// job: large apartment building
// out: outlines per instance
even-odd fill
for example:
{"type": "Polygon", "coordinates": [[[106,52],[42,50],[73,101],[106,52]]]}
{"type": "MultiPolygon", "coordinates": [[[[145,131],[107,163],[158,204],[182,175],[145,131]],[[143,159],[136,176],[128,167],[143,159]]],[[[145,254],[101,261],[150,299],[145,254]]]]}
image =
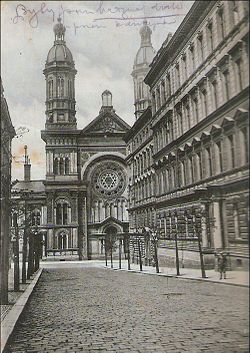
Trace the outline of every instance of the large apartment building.
{"type": "MultiPolygon", "coordinates": [[[[146,125],[138,123],[147,112],[146,110],[132,128],[137,130],[134,134],[127,135],[128,162],[133,159],[135,173],[130,173],[130,189],[133,193],[129,206],[130,227],[138,229],[144,226],[155,227],[160,237],[166,241],[159,242],[163,246],[170,246],[174,232],[178,232],[178,238],[185,242],[185,251],[192,250],[192,259],[195,264],[195,244],[197,224],[201,230],[203,253],[213,254],[223,249],[230,253],[231,267],[248,265],[248,171],[249,163],[248,98],[249,90],[248,67],[249,63],[248,48],[248,3],[244,1],[196,1],[173,36],[165,41],[153,60],[144,81],[150,88],[152,115],[149,128],[150,144],[153,148],[150,172],[147,170],[143,153],[139,159],[132,157],[136,138],[144,135],[146,125]],[[147,174],[152,175],[152,181],[147,185],[147,174]]],[[[162,248],[159,252],[163,262],[167,252],[162,248]]],[[[141,149],[146,139],[140,139],[136,149],[141,149]]],[[[213,260],[210,254],[207,259],[213,260]]]]}

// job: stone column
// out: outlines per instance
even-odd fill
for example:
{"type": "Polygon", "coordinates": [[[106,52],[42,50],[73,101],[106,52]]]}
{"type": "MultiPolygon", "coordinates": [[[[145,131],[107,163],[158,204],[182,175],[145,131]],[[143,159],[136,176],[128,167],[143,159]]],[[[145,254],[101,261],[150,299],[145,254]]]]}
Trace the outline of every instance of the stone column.
{"type": "Polygon", "coordinates": [[[213,201],[212,205],[213,209],[213,222],[214,222],[212,234],[214,247],[215,249],[219,248],[223,248],[222,232],[221,225],[220,209],[220,205],[218,200],[214,201],[213,201]]]}

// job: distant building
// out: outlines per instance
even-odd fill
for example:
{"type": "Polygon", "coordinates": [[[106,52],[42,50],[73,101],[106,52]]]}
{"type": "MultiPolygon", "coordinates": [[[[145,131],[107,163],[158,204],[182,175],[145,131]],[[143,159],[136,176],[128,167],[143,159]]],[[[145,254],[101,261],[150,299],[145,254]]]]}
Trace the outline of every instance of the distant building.
{"type": "Polygon", "coordinates": [[[10,237],[10,217],[11,211],[10,202],[11,180],[11,164],[12,160],[11,149],[11,144],[12,140],[15,135],[15,130],[12,124],[6,100],[4,96],[4,92],[3,85],[1,80],[1,240],[0,248],[1,278],[0,282],[1,298],[1,304],[8,304],[8,283],[9,261],[10,237]]]}
{"type": "Polygon", "coordinates": [[[19,251],[23,253],[23,239],[25,228],[28,236],[29,238],[29,234],[35,231],[35,228],[42,236],[44,245],[43,250],[43,255],[47,256],[47,216],[46,195],[45,191],[44,180],[31,180],[31,162],[28,153],[27,146],[24,146],[24,179],[13,182],[12,192],[12,231],[14,234],[14,228],[13,215],[16,214],[17,218],[19,238],[19,251]]]}
{"type": "Polygon", "coordinates": [[[159,236],[164,239],[159,250],[161,263],[168,263],[173,236],[177,232],[181,247],[185,252],[186,265],[199,266],[197,248],[195,244],[197,225],[201,232],[203,249],[207,266],[213,266],[213,258],[209,255],[225,249],[230,255],[230,263],[232,267],[248,266],[248,199],[249,136],[248,117],[249,94],[248,19],[248,3],[244,1],[196,1],[172,38],[164,43],[151,64],[145,82],[150,88],[152,106],[151,131],[147,136],[144,131],[147,124],[136,122],[126,137],[127,145],[127,160],[130,166],[134,165],[130,174],[129,216],[131,220],[130,227],[152,226],[152,216],[147,216],[155,210],[153,227],[158,230],[159,236]],[[152,163],[145,162],[143,151],[149,142],[153,146],[152,163]],[[150,175],[154,175],[153,194],[149,194],[146,180],[150,175]]]}
{"type": "Polygon", "coordinates": [[[58,22],[54,27],[55,39],[53,47],[49,50],[44,71],[46,82],[46,118],[45,129],[40,133],[46,144],[46,173],[45,188],[47,208],[47,227],[48,231],[47,244],[48,255],[73,254],[79,255],[79,259],[104,256],[104,240],[106,234],[115,237],[128,231],[127,194],[127,177],[125,157],[126,147],[123,137],[130,128],[115,112],[112,103],[112,94],[107,90],[102,93],[102,105],[98,115],[91,123],[82,130],[77,130],[77,124],[75,106],[75,79],[76,71],[72,55],[65,42],[64,38],[66,30],[59,17],[58,22]]]}

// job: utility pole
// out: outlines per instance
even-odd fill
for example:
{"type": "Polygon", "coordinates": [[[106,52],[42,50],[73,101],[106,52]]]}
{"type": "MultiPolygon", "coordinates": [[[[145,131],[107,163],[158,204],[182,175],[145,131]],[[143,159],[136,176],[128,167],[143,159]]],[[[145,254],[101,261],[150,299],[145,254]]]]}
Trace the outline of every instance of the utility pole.
{"type": "Polygon", "coordinates": [[[122,240],[120,237],[119,242],[119,269],[121,269],[121,256],[122,244],[122,240]]]}
{"type": "Polygon", "coordinates": [[[195,232],[197,236],[198,242],[198,246],[200,259],[201,267],[202,278],[206,278],[205,268],[203,256],[201,240],[201,229],[202,225],[202,223],[200,228],[197,221],[195,215],[195,211],[194,209],[193,220],[195,228],[195,232]]]}
{"type": "Polygon", "coordinates": [[[127,238],[127,254],[128,266],[128,270],[129,270],[131,269],[130,264],[130,237],[128,233],[127,238]]]}
{"type": "Polygon", "coordinates": [[[35,233],[35,258],[34,271],[36,271],[38,270],[40,266],[41,244],[41,235],[37,230],[35,233]]]}
{"type": "Polygon", "coordinates": [[[155,261],[156,269],[156,273],[159,273],[159,267],[158,258],[157,243],[157,237],[156,233],[153,237],[154,247],[154,253],[155,261]]]}
{"type": "Polygon", "coordinates": [[[177,212],[175,215],[175,241],[176,257],[176,267],[177,275],[180,275],[179,257],[178,246],[177,235],[178,237],[178,223],[177,212]]]}
{"type": "Polygon", "coordinates": [[[18,230],[17,215],[15,212],[13,215],[13,222],[15,230],[15,234],[14,251],[14,291],[18,291],[20,290],[20,286],[19,282],[20,280],[19,267],[19,237],[18,230]]]}
{"type": "Polygon", "coordinates": [[[35,236],[33,232],[31,230],[29,233],[29,246],[28,261],[27,278],[27,279],[31,279],[30,278],[34,272],[34,239],[35,236]]]}
{"type": "Polygon", "coordinates": [[[107,236],[105,236],[105,241],[104,239],[105,243],[105,265],[107,268],[108,263],[107,265],[107,236]]]}
{"type": "Polygon", "coordinates": [[[26,197],[25,195],[24,213],[24,226],[23,243],[22,261],[22,283],[25,284],[26,284],[26,278],[27,280],[26,273],[26,267],[27,249],[27,239],[28,235],[27,218],[27,202],[26,197]]]}
{"type": "Polygon", "coordinates": [[[111,268],[113,268],[113,252],[112,254],[113,250],[112,248],[113,248],[112,236],[110,234],[110,254],[111,268]]]}
{"type": "Polygon", "coordinates": [[[139,237],[138,238],[137,242],[138,244],[138,251],[139,259],[140,271],[142,271],[142,260],[141,251],[141,247],[140,242],[141,244],[139,237]]]}

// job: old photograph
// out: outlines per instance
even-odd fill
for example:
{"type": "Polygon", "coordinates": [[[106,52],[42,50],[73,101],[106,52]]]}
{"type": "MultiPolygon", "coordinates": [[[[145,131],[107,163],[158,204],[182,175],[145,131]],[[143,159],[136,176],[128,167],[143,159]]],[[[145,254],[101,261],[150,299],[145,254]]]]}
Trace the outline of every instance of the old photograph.
{"type": "Polygon", "coordinates": [[[1,318],[1,353],[249,353],[249,6],[248,1],[197,1],[1,1],[1,233],[0,260],[1,318]]]}

